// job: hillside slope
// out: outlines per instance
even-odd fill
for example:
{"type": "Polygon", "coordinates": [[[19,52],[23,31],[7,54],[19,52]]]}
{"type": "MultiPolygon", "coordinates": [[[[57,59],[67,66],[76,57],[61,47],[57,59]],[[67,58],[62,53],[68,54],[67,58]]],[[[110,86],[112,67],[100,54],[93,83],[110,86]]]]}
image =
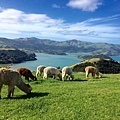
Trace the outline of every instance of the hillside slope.
{"type": "Polygon", "coordinates": [[[86,53],[95,54],[93,55],[99,54],[112,55],[120,55],[120,45],[116,44],[100,43],[94,43],[81,41],[77,40],[61,41],[56,41],[45,39],[40,39],[32,37],[30,38],[22,38],[14,39],[0,38],[0,49],[6,48],[5,49],[11,48],[18,49],[20,49],[29,51],[38,52],[54,54],[63,54],[67,52],[71,53],[71,52],[75,53],[76,52],[86,53]]]}
{"type": "Polygon", "coordinates": [[[36,55],[33,53],[27,53],[23,51],[17,50],[0,50],[0,64],[6,64],[15,63],[19,63],[23,62],[28,61],[36,60],[36,55]]]}
{"type": "Polygon", "coordinates": [[[106,59],[102,58],[104,59],[98,58],[97,57],[95,58],[87,59],[79,63],[72,65],[71,68],[72,68],[74,72],[85,72],[85,67],[89,66],[93,66],[97,67],[100,72],[106,74],[106,73],[109,74],[116,74],[120,73],[120,63],[116,61],[114,61],[114,60],[110,58],[111,59],[106,59]]]}

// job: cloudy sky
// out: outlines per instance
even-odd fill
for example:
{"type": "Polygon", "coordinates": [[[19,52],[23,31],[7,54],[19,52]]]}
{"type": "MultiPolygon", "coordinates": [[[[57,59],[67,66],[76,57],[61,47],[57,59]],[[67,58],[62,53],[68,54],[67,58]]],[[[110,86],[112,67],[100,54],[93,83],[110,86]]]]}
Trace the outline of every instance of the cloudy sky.
{"type": "Polygon", "coordinates": [[[74,39],[91,42],[103,42],[116,44],[120,44],[120,0],[0,0],[0,37],[12,38],[16,38],[23,37],[21,38],[30,37],[36,37],[42,39],[49,39],[57,41],[62,41],[74,39]]]}

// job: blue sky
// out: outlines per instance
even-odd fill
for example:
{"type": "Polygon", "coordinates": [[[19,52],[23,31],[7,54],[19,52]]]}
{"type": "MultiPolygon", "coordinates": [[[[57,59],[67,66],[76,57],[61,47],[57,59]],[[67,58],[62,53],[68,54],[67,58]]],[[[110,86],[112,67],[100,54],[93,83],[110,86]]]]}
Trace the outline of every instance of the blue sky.
{"type": "Polygon", "coordinates": [[[21,38],[32,37],[36,37],[42,39],[49,39],[57,41],[62,41],[74,39],[90,42],[103,42],[116,44],[120,44],[120,0],[0,0],[0,37],[12,38],[16,38],[23,37],[21,38]]]}

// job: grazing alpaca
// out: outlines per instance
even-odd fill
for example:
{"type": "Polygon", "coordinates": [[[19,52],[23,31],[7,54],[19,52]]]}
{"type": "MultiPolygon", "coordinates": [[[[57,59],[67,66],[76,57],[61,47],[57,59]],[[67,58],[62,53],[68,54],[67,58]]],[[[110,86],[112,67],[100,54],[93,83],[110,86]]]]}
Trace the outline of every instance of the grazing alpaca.
{"type": "Polygon", "coordinates": [[[55,67],[46,67],[44,70],[44,76],[43,77],[44,79],[48,79],[48,77],[52,75],[54,79],[58,76],[60,79],[61,80],[62,80],[62,76],[60,72],[60,70],[55,67]]]}
{"type": "Polygon", "coordinates": [[[36,77],[37,77],[39,73],[40,77],[43,72],[43,70],[47,67],[43,65],[41,65],[37,67],[36,77]]]}
{"type": "Polygon", "coordinates": [[[88,66],[85,68],[86,76],[87,79],[90,73],[92,74],[92,77],[95,77],[95,73],[100,79],[102,76],[99,72],[97,68],[92,66],[88,66]]]}
{"type": "Polygon", "coordinates": [[[20,75],[17,71],[12,70],[3,68],[0,68],[0,99],[1,97],[1,91],[3,84],[6,85],[8,85],[8,93],[7,97],[10,97],[14,95],[14,86],[17,86],[19,89],[28,94],[31,93],[32,88],[31,87],[29,84],[24,83],[20,75]]]}
{"type": "Polygon", "coordinates": [[[19,71],[20,75],[25,77],[25,79],[29,81],[29,77],[30,78],[34,81],[35,81],[37,80],[36,76],[34,76],[30,70],[26,68],[18,68],[17,71],[18,73],[19,71]]]}
{"type": "Polygon", "coordinates": [[[68,77],[70,81],[71,78],[73,81],[74,77],[73,72],[71,68],[67,66],[63,68],[62,71],[62,78],[63,82],[65,79],[66,81],[68,77]]]}

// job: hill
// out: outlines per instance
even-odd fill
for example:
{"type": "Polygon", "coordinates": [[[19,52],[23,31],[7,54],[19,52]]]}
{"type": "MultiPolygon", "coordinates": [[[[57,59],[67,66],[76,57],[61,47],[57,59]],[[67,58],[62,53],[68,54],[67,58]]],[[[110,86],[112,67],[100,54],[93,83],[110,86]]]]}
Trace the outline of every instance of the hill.
{"type": "Polygon", "coordinates": [[[78,58],[86,60],[84,59],[87,59],[97,58],[104,59],[108,59],[112,60],[112,58],[106,55],[100,54],[98,55],[83,55],[85,56],[81,55],[83,56],[78,56],[78,58]]]}
{"type": "Polygon", "coordinates": [[[97,54],[104,54],[109,56],[116,55],[120,55],[120,45],[118,44],[99,43],[94,43],[81,41],[77,40],[61,41],[56,41],[45,39],[40,39],[32,37],[30,38],[20,38],[14,39],[0,38],[0,49],[12,49],[12,48],[16,49],[20,49],[29,51],[45,53],[54,54],[65,54],[66,52],[71,53],[71,52],[74,53],[78,52],[83,53],[87,53],[96,55],[97,54]]]}
{"type": "Polygon", "coordinates": [[[36,57],[35,59],[36,55],[33,53],[27,53],[23,51],[17,50],[0,50],[0,64],[4,64],[15,63],[20,63],[26,61],[36,60],[36,57]]]}
{"type": "Polygon", "coordinates": [[[93,66],[97,67],[100,72],[106,74],[115,74],[120,73],[120,63],[116,61],[115,61],[112,59],[111,58],[109,59],[102,58],[96,57],[97,58],[93,58],[87,59],[79,63],[72,65],[71,68],[72,68],[74,72],[85,72],[85,67],[89,66],[93,66]]]}

